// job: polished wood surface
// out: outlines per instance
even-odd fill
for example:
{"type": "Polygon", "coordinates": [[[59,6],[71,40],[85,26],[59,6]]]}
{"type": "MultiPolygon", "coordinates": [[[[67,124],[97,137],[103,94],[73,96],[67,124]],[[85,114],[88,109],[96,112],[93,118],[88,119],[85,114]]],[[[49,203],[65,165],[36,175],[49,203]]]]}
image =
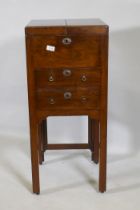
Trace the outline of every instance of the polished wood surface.
{"type": "Polygon", "coordinates": [[[99,163],[99,191],[103,193],[106,189],[106,161],[107,139],[107,106],[108,60],[108,26],[98,19],[74,19],[70,20],[52,20],[32,21],[25,27],[26,41],[27,67],[28,93],[29,103],[30,130],[31,152],[32,170],[33,192],[38,194],[40,193],[39,174],[39,162],[41,165],[44,160],[44,151],[51,149],[90,149],[92,154],[92,159],[95,163],[99,163]],[[77,116],[80,115],[88,115],[88,143],[84,144],[49,144],[47,138],[47,118],[50,116],[77,116]]]}
{"type": "Polygon", "coordinates": [[[82,88],[68,87],[59,87],[57,86],[53,88],[43,89],[38,90],[36,94],[36,108],[39,110],[52,110],[57,109],[61,110],[66,109],[79,109],[79,106],[81,110],[88,109],[99,109],[99,101],[100,97],[98,87],[89,88],[87,87],[82,88]],[[68,98],[70,94],[70,98],[67,99],[64,97],[68,95],[68,98]]]}
{"type": "Polygon", "coordinates": [[[69,86],[69,85],[78,87],[78,86],[82,87],[96,85],[100,86],[101,73],[99,68],[99,70],[96,68],[61,68],[49,68],[45,69],[41,68],[40,69],[36,69],[34,75],[35,73],[35,77],[36,89],[49,87],[62,86],[69,86]],[[65,74],[66,71],[66,76],[65,74]]]}
{"type": "Polygon", "coordinates": [[[67,35],[67,38],[71,39],[71,44],[63,44],[63,41],[66,36],[47,36],[46,34],[46,36],[42,38],[42,36],[36,36],[32,38],[31,50],[32,52],[33,59],[32,61],[35,68],[44,68],[51,67],[49,68],[58,67],[90,67],[98,67],[100,63],[100,59],[99,54],[100,53],[99,49],[100,41],[99,43],[99,38],[100,37],[92,35],[86,36],[67,35]],[[52,51],[47,50],[47,46],[50,46],[55,47],[54,51],[50,52],[52,51]]]}
{"type": "Polygon", "coordinates": [[[41,35],[65,35],[69,34],[70,35],[75,34],[73,35],[80,34],[86,35],[88,34],[101,35],[105,33],[108,29],[108,27],[102,20],[98,19],[72,19],[64,20],[60,19],[54,20],[56,19],[51,19],[49,20],[33,20],[29,22],[25,29],[26,34],[31,35],[29,36],[36,35],[34,36],[41,35]]]}
{"type": "Polygon", "coordinates": [[[68,27],[73,26],[79,27],[82,26],[93,26],[91,27],[99,26],[103,26],[103,27],[107,25],[100,19],[98,18],[91,19],[89,18],[85,19],[81,19],[81,18],[79,19],[53,19],[32,20],[27,24],[26,28],[41,27],[39,28],[50,27],[59,27],[64,26],[62,27],[70,26],[68,27]]]}
{"type": "Polygon", "coordinates": [[[74,143],[76,144],[70,144],[66,143],[68,144],[48,144],[46,148],[47,149],[51,150],[55,150],[70,149],[89,149],[89,144],[84,143],[78,144],[74,143]]]}

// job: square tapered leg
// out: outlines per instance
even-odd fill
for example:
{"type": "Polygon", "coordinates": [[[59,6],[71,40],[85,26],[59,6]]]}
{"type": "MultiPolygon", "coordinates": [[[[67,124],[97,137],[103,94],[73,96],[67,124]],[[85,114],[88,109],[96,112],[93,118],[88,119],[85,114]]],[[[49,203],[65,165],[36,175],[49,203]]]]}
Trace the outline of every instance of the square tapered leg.
{"type": "Polygon", "coordinates": [[[100,125],[100,158],[99,163],[100,161],[99,168],[99,191],[101,192],[105,192],[106,190],[106,172],[107,156],[107,121],[106,112],[104,111],[101,116],[100,125]]]}
{"type": "Polygon", "coordinates": [[[30,119],[30,135],[31,151],[31,155],[32,175],[33,191],[34,193],[39,194],[40,192],[39,174],[39,150],[38,146],[39,142],[38,127],[37,123],[34,119],[30,119]]]}
{"type": "Polygon", "coordinates": [[[98,120],[94,120],[89,117],[88,118],[88,141],[90,149],[92,153],[92,160],[96,163],[100,162],[99,161],[99,134],[100,136],[99,132],[100,134],[99,126],[99,122],[98,120]]]}
{"type": "Polygon", "coordinates": [[[44,160],[44,153],[46,149],[47,145],[47,120],[42,120],[42,121],[39,126],[39,162],[41,165],[44,160]]]}

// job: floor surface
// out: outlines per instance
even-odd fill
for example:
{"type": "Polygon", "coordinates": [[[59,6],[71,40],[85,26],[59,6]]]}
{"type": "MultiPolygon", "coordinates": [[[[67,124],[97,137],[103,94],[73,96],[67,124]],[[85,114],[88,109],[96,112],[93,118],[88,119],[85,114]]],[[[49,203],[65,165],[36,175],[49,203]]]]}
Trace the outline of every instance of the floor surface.
{"type": "Polygon", "coordinates": [[[108,165],[107,192],[102,194],[98,192],[98,166],[91,161],[91,153],[87,150],[46,151],[45,156],[45,161],[41,167],[40,165],[41,194],[39,195],[32,194],[31,176],[30,153],[29,143],[27,140],[11,139],[1,137],[0,140],[0,210],[68,210],[120,210],[140,210],[140,153],[121,155],[120,154],[114,155],[108,154],[108,165]]]}

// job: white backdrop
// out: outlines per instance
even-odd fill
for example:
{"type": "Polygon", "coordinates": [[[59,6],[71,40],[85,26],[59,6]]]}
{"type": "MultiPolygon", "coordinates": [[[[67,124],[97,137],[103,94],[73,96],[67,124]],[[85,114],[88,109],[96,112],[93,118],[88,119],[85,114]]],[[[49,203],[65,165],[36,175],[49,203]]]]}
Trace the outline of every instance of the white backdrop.
{"type": "MultiPolygon", "coordinates": [[[[24,27],[31,19],[72,18],[100,18],[110,26],[109,70],[109,86],[108,141],[109,152],[117,152],[121,153],[134,152],[140,148],[140,125],[139,121],[140,117],[140,35],[140,0],[81,0],[25,0],[0,0],[0,139],[3,136],[11,137],[16,136],[19,140],[24,138],[27,140],[29,136],[28,119],[27,87],[26,80],[25,46],[24,35],[24,27]]],[[[69,118],[54,118],[49,119],[49,140],[53,142],[66,141],[80,141],[82,142],[87,140],[87,117],[71,117],[69,118]]]]}

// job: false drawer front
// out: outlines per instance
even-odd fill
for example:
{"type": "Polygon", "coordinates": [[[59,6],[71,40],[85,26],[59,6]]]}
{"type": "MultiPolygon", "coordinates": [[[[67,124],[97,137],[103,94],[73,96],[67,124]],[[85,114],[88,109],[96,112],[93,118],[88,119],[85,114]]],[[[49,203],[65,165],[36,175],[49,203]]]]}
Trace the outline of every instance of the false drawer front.
{"type": "Polygon", "coordinates": [[[92,68],[70,68],[60,68],[55,69],[40,69],[35,71],[35,78],[36,88],[46,88],[47,86],[62,85],[82,86],[87,86],[97,84],[101,83],[100,82],[100,71],[92,68]]]}
{"type": "Polygon", "coordinates": [[[32,37],[31,44],[31,49],[33,57],[33,63],[35,67],[43,67],[41,68],[50,67],[73,67],[71,66],[80,67],[85,67],[89,66],[93,67],[98,66],[100,57],[99,54],[100,48],[100,44],[99,37],[98,37],[94,35],[89,35],[91,36],[66,36],[68,37],[62,36],[38,36],[32,37]]]}
{"type": "Polygon", "coordinates": [[[36,105],[38,110],[59,109],[83,109],[98,109],[99,107],[100,96],[99,93],[99,87],[95,87],[81,88],[83,87],[77,88],[67,87],[61,88],[60,87],[56,88],[40,89],[36,92],[36,105]]]}

